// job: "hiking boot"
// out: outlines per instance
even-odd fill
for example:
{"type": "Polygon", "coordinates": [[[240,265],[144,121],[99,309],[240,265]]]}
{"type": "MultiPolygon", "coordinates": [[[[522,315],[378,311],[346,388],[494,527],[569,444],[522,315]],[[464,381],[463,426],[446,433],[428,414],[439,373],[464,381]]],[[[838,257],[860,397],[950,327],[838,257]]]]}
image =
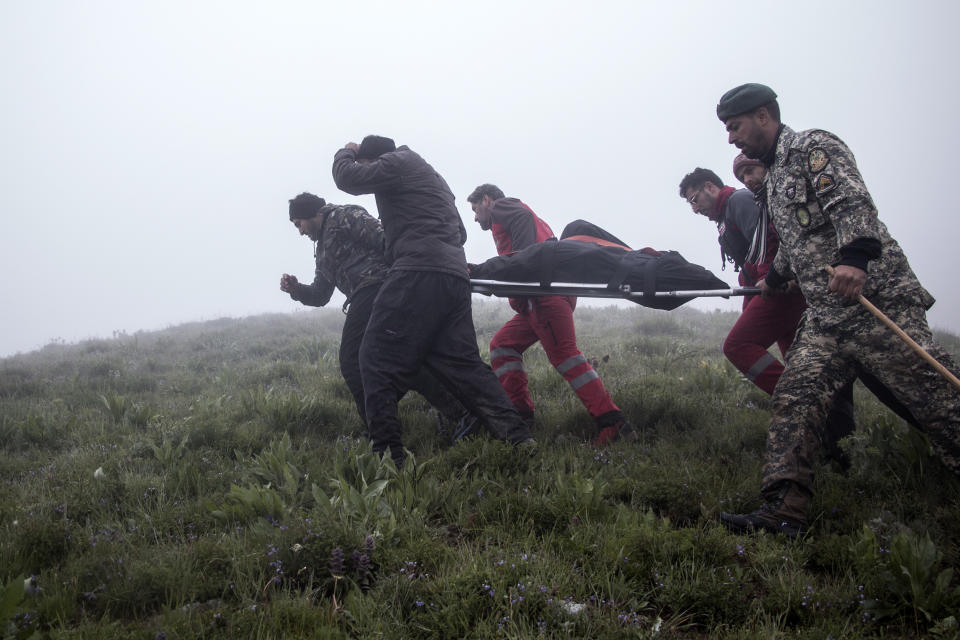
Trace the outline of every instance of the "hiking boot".
{"type": "Polygon", "coordinates": [[[618,420],[611,425],[600,429],[597,435],[593,438],[592,443],[595,446],[604,446],[618,440],[623,440],[631,442],[635,442],[639,439],[639,435],[633,425],[624,418],[618,420]]]}
{"type": "Polygon", "coordinates": [[[720,513],[720,522],[729,529],[737,533],[752,533],[761,529],[786,536],[790,538],[795,538],[805,533],[807,528],[806,523],[783,514],[773,505],[765,503],[758,510],[745,514],[720,513]]]}

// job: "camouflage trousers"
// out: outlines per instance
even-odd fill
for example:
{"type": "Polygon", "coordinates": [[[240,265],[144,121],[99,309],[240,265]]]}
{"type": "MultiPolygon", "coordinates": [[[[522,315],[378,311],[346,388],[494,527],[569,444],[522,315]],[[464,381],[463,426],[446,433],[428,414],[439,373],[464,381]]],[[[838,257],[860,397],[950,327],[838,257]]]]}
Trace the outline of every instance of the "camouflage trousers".
{"type": "MultiPolygon", "coordinates": [[[[771,422],[768,433],[762,484],[763,497],[772,502],[782,498],[784,487],[794,483],[807,503],[814,484],[812,464],[823,436],[823,429],[831,401],[837,390],[863,372],[874,375],[914,416],[917,425],[929,438],[935,452],[947,467],[960,475],[960,391],[875,317],[865,310],[850,321],[838,326],[825,327],[815,322],[804,321],[787,356],[787,365],[774,391],[771,422]]],[[[957,366],[947,352],[934,341],[922,306],[911,304],[884,309],[885,313],[922,347],[948,369],[956,374],[957,366]]]]}

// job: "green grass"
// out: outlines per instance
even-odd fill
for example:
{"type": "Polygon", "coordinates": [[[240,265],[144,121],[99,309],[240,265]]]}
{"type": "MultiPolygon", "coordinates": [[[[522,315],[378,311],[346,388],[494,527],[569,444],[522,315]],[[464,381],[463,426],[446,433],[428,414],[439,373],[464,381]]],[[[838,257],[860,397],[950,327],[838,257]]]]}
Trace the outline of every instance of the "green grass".
{"type": "MultiPolygon", "coordinates": [[[[402,470],[373,455],[361,434],[352,399],[338,373],[337,351],[342,314],[333,310],[209,322],[73,345],[57,344],[0,361],[0,638],[825,638],[958,637],[960,483],[931,456],[929,444],[857,387],[858,430],[844,443],[853,467],[844,473],[825,463],[818,469],[811,533],[796,542],[771,535],[736,536],[716,524],[719,511],[755,509],[770,401],[725,362],[719,347],[736,314],[611,308],[577,310],[579,341],[618,403],[643,432],[638,443],[597,450],[585,444],[594,429],[588,415],[537,347],[527,355],[540,447],[533,457],[483,437],[448,446],[422,398],[410,396],[400,405],[410,457],[402,470]]],[[[474,309],[481,349],[510,313],[505,304],[481,303],[474,309]]],[[[941,342],[957,357],[960,339],[944,334],[941,342]]]]}

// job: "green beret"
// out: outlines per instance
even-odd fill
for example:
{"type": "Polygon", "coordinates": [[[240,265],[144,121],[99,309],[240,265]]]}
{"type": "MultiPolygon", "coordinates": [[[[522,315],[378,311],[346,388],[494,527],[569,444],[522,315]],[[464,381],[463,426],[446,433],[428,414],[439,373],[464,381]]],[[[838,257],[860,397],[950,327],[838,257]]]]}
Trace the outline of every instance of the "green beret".
{"type": "Polygon", "coordinates": [[[756,83],[747,83],[734,88],[726,92],[721,98],[717,106],[717,115],[720,120],[725,122],[729,118],[749,112],[776,99],[777,95],[772,89],[765,85],[756,83]]]}

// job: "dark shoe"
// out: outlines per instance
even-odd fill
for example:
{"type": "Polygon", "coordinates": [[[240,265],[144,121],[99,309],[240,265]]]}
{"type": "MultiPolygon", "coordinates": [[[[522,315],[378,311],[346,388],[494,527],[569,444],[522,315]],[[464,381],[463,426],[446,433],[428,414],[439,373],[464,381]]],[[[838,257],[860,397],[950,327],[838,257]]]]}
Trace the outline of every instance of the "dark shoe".
{"type": "Polygon", "coordinates": [[[635,428],[625,418],[619,420],[611,425],[601,429],[591,442],[595,446],[604,446],[618,440],[623,440],[633,442],[638,440],[639,436],[635,428]]]}
{"type": "Polygon", "coordinates": [[[777,509],[769,504],[763,504],[761,508],[753,512],[745,514],[720,513],[720,522],[729,529],[737,533],[752,533],[760,529],[787,536],[791,538],[795,538],[805,533],[807,528],[806,523],[778,513],[777,509]]]}
{"type": "Polygon", "coordinates": [[[453,441],[456,442],[476,433],[479,429],[481,425],[479,418],[469,413],[459,420],[453,432],[453,441]]]}

